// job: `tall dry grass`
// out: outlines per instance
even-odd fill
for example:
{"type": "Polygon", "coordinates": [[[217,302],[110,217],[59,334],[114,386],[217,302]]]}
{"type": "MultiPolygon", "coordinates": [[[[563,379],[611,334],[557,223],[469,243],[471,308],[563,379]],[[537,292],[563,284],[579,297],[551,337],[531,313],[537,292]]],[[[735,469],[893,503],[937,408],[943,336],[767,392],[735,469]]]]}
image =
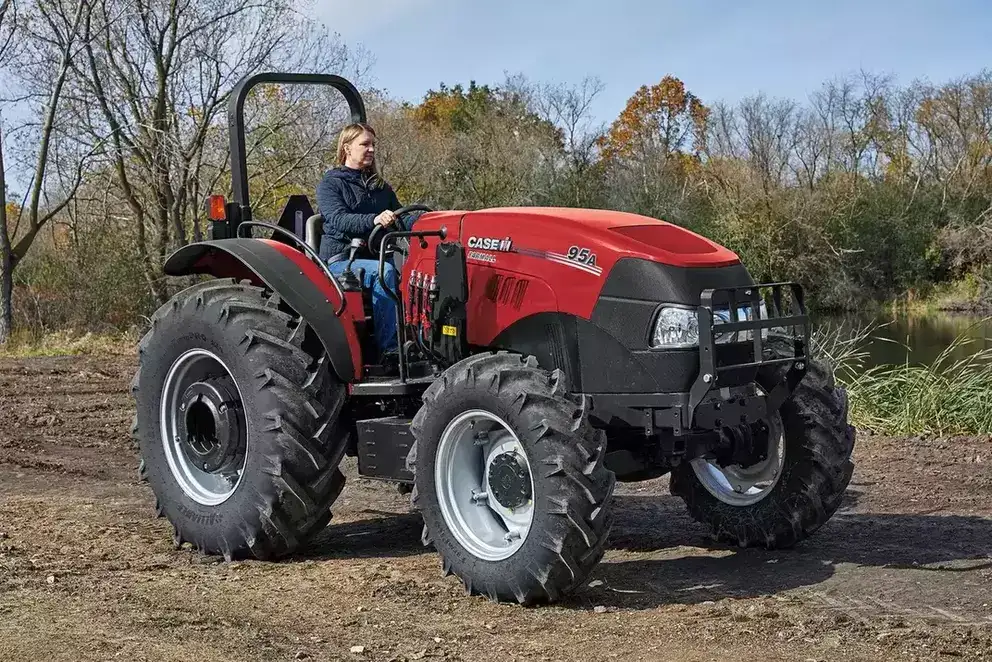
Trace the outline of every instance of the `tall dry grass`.
{"type": "Polygon", "coordinates": [[[837,381],[847,388],[851,405],[850,415],[853,423],[860,428],[883,434],[900,435],[992,435],[992,349],[977,349],[963,358],[954,358],[958,350],[974,343],[976,339],[967,337],[967,330],[960,333],[931,364],[920,364],[908,360],[904,363],[869,366],[866,347],[869,342],[892,342],[875,335],[877,324],[856,329],[851,333],[843,333],[836,329],[828,329],[813,335],[813,351],[833,367],[837,381]]]}

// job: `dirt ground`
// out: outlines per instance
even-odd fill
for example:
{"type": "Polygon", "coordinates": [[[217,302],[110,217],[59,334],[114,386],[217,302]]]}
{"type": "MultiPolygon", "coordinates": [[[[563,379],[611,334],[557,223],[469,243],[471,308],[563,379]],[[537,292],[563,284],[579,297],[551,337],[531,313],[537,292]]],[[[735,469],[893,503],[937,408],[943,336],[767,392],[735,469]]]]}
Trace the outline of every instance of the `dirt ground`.
{"type": "Polygon", "coordinates": [[[860,437],[856,453],[857,469],[843,510],[813,538],[793,550],[781,552],[729,549],[710,544],[668,491],[667,479],[621,486],[617,519],[608,553],[585,587],[567,602],[552,607],[524,608],[465,596],[455,578],[442,578],[436,554],[420,546],[419,520],[392,486],[355,478],[353,461],[347,464],[349,483],[336,506],[334,522],[298,557],[278,563],[226,563],[173,547],[168,522],[154,518],[151,491],[137,480],[135,451],[129,438],[131,362],[123,358],[0,359],[0,661],[29,660],[473,660],[849,660],[992,659],[992,442],[988,439],[925,440],[860,437]]]}

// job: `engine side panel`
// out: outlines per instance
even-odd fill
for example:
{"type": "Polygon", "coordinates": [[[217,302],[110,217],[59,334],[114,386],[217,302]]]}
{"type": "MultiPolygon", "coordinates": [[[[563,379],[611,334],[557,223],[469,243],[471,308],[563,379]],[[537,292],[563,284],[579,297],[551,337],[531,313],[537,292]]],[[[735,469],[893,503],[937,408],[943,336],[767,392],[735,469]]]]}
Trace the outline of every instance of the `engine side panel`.
{"type": "Polygon", "coordinates": [[[588,321],[564,313],[544,312],[521,319],[500,333],[491,343],[490,347],[515,351],[535,356],[540,364],[550,369],[560,369],[568,376],[571,390],[591,393],[603,392],[614,393],[650,393],[658,391],[659,384],[650,371],[639,359],[637,355],[624,347],[612,336],[588,321]]]}

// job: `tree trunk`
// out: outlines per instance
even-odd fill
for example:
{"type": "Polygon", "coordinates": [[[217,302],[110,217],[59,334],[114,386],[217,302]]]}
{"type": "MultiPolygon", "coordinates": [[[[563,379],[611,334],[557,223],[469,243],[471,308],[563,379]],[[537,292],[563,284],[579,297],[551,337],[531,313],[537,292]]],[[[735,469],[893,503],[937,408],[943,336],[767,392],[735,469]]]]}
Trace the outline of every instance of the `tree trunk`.
{"type": "Polygon", "coordinates": [[[8,227],[5,171],[3,157],[3,140],[2,131],[0,131],[0,346],[4,345],[9,341],[12,330],[12,311],[13,271],[14,263],[8,227]]]}
{"type": "Polygon", "coordinates": [[[13,283],[13,262],[5,229],[0,235],[0,346],[4,345],[9,341],[12,331],[12,305],[13,283]]]}

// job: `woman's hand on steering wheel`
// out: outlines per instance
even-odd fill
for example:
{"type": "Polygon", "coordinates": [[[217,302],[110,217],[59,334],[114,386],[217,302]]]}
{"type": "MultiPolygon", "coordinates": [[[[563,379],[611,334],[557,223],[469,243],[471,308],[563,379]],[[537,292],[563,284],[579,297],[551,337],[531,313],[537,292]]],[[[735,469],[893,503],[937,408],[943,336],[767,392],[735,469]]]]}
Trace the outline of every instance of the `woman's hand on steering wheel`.
{"type": "Polygon", "coordinates": [[[387,227],[394,224],[398,220],[396,214],[391,210],[385,210],[375,217],[374,223],[380,226],[387,227]]]}
{"type": "Polygon", "coordinates": [[[378,257],[380,253],[381,242],[387,232],[403,229],[397,223],[400,217],[406,214],[416,211],[430,212],[434,210],[424,204],[412,204],[400,208],[394,211],[387,210],[379,214],[375,219],[375,224],[371,232],[368,237],[367,248],[374,256],[378,257]],[[394,224],[398,226],[393,229],[394,224]]]}

